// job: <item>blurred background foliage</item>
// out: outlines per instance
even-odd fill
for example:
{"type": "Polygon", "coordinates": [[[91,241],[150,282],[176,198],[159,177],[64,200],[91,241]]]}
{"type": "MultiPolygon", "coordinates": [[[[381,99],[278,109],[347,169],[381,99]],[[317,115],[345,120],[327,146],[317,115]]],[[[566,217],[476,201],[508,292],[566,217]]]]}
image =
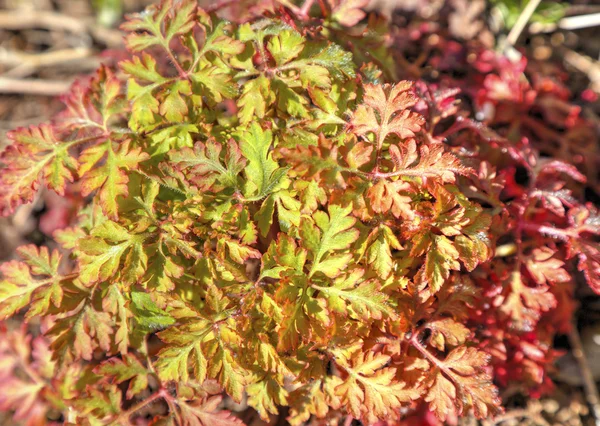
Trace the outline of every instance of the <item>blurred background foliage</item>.
{"type": "MultiPolygon", "coordinates": [[[[570,3],[551,1],[542,1],[536,8],[529,20],[530,23],[554,24],[564,17],[570,3]]],[[[527,0],[491,0],[492,7],[501,15],[505,29],[511,29],[523,11],[528,2],[527,0]]]]}
{"type": "Polygon", "coordinates": [[[124,10],[122,0],[94,0],[93,2],[94,10],[96,14],[98,23],[102,25],[110,27],[114,26],[120,22],[122,18],[124,10]]]}

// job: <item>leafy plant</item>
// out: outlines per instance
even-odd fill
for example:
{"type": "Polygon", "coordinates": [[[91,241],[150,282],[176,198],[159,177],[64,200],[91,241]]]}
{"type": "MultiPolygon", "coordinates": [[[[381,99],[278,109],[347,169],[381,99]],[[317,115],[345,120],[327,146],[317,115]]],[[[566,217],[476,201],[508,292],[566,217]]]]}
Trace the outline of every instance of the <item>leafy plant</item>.
{"type": "Polygon", "coordinates": [[[119,22],[122,17],[123,11],[123,5],[122,0],[95,0],[93,3],[97,17],[97,21],[102,25],[107,26],[111,26],[119,22]]]}
{"type": "MultiPolygon", "coordinates": [[[[559,2],[548,2],[542,1],[536,9],[531,18],[531,22],[537,22],[547,24],[555,23],[563,17],[568,4],[559,2]]],[[[504,24],[509,29],[513,27],[527,3],[525,2],[517,0],[492,0],[493,5],[497,8],[503,18],[504,24]]]]}
{"type": "MultiPolygon", "coordinates": [[[[557,320],[571,317],[573,278],[580,270],[595,291],[600,292],[599,218],[595,206],[583,202],[584,175],[569,163],[540,154],[528,132],[505,118],[517,112],[524,127],[537,102],[551,97],[525,80],[522,67],[479,47],[468,67],[472,80],[401,79],[396,76],[423,71],[404,66],[410,48],[394,53],[386,25],[373,14],[366,24],[350,29],[362,19],[361,2],[321,2],[321,17],[291,5],[273,16],[230,23],[204,12],[193,0],[165,1],[124,23],[130,58],[75,84],[64,100],[67,109],[53,123],[11,132],[12,143],[1,156],[0,198],[5,215],[32,199],[42,186],[61,194],[77,192],[88,201],[73,226],[54,232],[60,248],[26,246],[0,268],[0,316],[4,319],[22,315],[30,328],[41,322],[41,334],[33,338],[26,329],[3,333],[0,387],[19,382],[20,392],[0,397],[0,409],[14,412],[14,420],[38,423],[54,418],[73,424],[136,424],[231,425],[243,422],[224,408],[223,397],[250,405],[265,420],[287,406],[291,425],[324,419],[395,423],[430,409],[441,420],[471,412],[480,419],[502,411],[496,386],[515,378],[531,389],[548,383],[546,372],[552,361],[551,336],[569,326],[557,320]],[[471,97],[475,112],[459,101],[459,87],[471,97]]],[[[466,54],[441,47],[427,60],[458,68],[466,54]]]]}

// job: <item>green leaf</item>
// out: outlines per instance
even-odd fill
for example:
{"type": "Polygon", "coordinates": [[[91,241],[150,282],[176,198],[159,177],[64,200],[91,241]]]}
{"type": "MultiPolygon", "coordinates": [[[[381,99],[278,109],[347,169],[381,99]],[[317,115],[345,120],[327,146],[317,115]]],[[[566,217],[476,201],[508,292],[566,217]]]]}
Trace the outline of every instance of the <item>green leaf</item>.
{"type": "Polygon", "coordinates": [[[119,324],[119,325],[115,332],[115,343],[121,354],[126,355],[128,352],[130,341],[130,332],[129,321],[132,315],[125,297],[122,290],[118,284],[113,284],[108,287],[108,290],[102,301],[102,307],[104,312],[110,313],[116,316],[115,322],[119,324]]]}
{"type": "Polygon", "coordinates": [[[234,400],[239,402],[243,396],[244,386],[246,382],[245,371],[234,354],[233,348],[237,348],[241,341],[239,335],[235,331],[225,324],[215,324],[203,319],[194,319],[193,321],[173,327],[158,333],[159,338],[168,345],[158,353],[158,359],[155,366],[161,380],[187,381],[189,376],[189,368],[193,370],[195,380],[202,383],[207,376],[217,380],[234,400]]]}
{"type": "Polygon", "coordinates": [[[23,129],[10,133],[9,137],[13,142],[0,156],[0,164],[4,165],[0,177],[0,214],[9,214],[20,204],[33,200],[42,179],[49,188],[64,196],[67,183],[75,180],[78,161],[67,151],[79,141],[61,141],[51,126],[47,125],[23,129]]]}
{"type": "Polygon", "coordinates": [[[176,285],[176,280],[182,277],[185,270],[181,263],[181,259],[176,257],[172,257],[163,247],[162,243],[155,243],[157,244],[148,246],[148,251],[156,254],[151,258],[147,272],[144,285],[148,288],[158,291],[165,292],[174,290],[176,285]]]}
{"type": "Polygon", "coordinates": [[[152,145],[151,154],[152,157],[161,156],[169,152],[177,153],[186,148],[192,148],[194,145],[194,136],[200,131],[196,125],[187,123],[181,123],[168,126],[163,129],[154,132],[150,135],[149,139],[152,145]]]}
{"type": "Polygon", "coordinates": [[[245,196],[255,199],[260,199],[268,195],[275,190],[282,179],[287,174],[287,169],[279,167],[278,163],[272,158],[271,150],[271,146],[273,142],[273,133],[269,130],[263,130],[259,124],[255,122],[250,125],[248,130],[238,134],[240,150],[248,162],[245,172],[247,179],[247,184],[244,191],[245,196]]]}
{"type": "Polygon", "coordinates": [[[155,114],[159,114],[160,103],[153,94],[153,90],[158,86],[156,85],[141,86],[134,80],[130,80],[128,86],[128,98],[132,103],[131,115],[128,124],[131,129],[135,131],[140,131],[148,129],[156,122],[155,114]]]}
{"type": "Polygon", "coordinates": [[[115,152],[112,141],[108,141],[102,144],[87,149],[81,154],[80,159],[79,173],[81,177],[82,194],[86,196],[96,191],[102,210],[111,218],[116,218],[118,214],[117,198],[128,194],[127,184],[129,180],[127,171],[136,169],[139,163],[148,159],[149,155],[138,148],[129,149],[129,141],[122,142],[115,152]]]}
{"type": "Polygon", "coordinates": [[[192,91],[189,81],[177,81],[165,87],[167,94],[159,109],[160,114],[162,115],[170,122],[180,123],[188,116],[188,106],[185,99],[191,95],[192,91]]]}
{"type": "Polygon", "coordinates": [[[272,242],[266,254],[262,259],[263,265],[261,273],[261,277],[278,277],[283,270],[288,269],[301,273],[307,260],[307,251],[301,247],[299,247],[294,239],[284,233],[280,233],[277,240],[272,242]]]}
{"type": "Polygon", "coordinates": [[[174,37],[188,33],[196,24],[194,19],[196,8],[196,3],[189,1],[177,1],[175,6],[173,6],[173,0],[165,0],[160,6],[152,8],[142,14],[132,15],[127,22],[122,25],[122,29],[129,31],[126,40],[127,47],[135,52],[143,50],[155,45],[159,45],[167,48],[174,37]]]}
{"type": "Polygon", "coordinates": [[[76,309],[73,315],[58,319],[51,328],[47,331],[47,335],[53,337],[51,348],[53,352],[53,357],[60,362],[69,362],[75,359],[83,359],[89,361],[92,359],[94,350],[98,348],[105,352],[109,352],[111,344],[111,336],[113,333],[113,323],[112,319],[108,313],[95,310],[91,305],[85,305],[85,301],[76,309]]]}
{"type": "Polygon", "coordinates": [[[431,246],[427,252],[423,269],[424,278],[429,284],[433,292],[437,292],[448,278],[451,270],[460,270],[460,265],[458,261],[459,253],[451,241],[446,236],[435,235],[431,234],[431,246]]]}
{"type": "Polygon", "coordinates": [[[273,57],[277,65],[280,66],[289,62],[298,56],[302,51],[304,47],[304,39],[301,34],[294,30],[285,30],[270,39],[267,44],[267,48],[273,57]]]}
{"type": "Polygon", "coordinates": [[[155,59],[147,53],[143,53],[141,57],[134,56],[131,61],[124,61],[120,65],[124,72],[130,76],[127,87],[127,97],[131,104],[131,115],[129,119],[129,127],[135,131],[141,130],[151,126],[156,120],[155,114],[159,114],[160,106],[160,102],[154,94],[154,91],[172,80],[162,76],[156,69],[157,64],[155,59]],[[142,85],[141,83],[151,83],[142,85]]]}
{"type": "Polygon", "coordinates": [[[246,391],[248,395],[248,404],[256,410],[262,419],[266,421],[270,418],[269,414],[277,415],[279,412],[279,407],[282,406],[288,405],[288,393],[282,385],[275,380],[266,376],[247,386],[246,391]]]}
{"type": "Polygon", "coordinates": [[[298,93],[285,82],[279,79],[272,79],[271,84],[272,88],[277,92],[277,106],[280,111],[286,112],[291,116],[304,118],[308,117],[308,111],[307,107],[308,103],[307,99],[298,93]]]}
{"type": "Polygon", "coordinates": [[[490,238],[488,234],[488,230],[491,224],[491,217],[486,214],[482,214],[478,209],[475,210],[467,211],[467,217],[471,218],[471,223],[461,229],[461,234],[455,238],[455,246],[459,253],[460,259],[468,271],[473,271],[479,264],[488,260],[492,252],[490,238]]]}
{"type": "Polygon", "coordinates": [[[283,190],[267,197],[263,202],[260,209],[255,216],[260,230],[263,237],[267,235],[273,222],[273,215],[275,211],[275,207],[277,207],[277,216],[280,227],[284,232],[289,232],[291,227],[298,227],[300,224],[300,203],[289,191],[283,190]]]}
{"type": "Polygon", "coordinates": [[[224,99],[233,99],[238,93],[238,86],[233,80],[231,75],[216,67],[206,67],[190,75],[194,83],[200,87],[200,90],[196,90],[194,91],[208,97],[213,104],[220,102],[224,99]]]}
{"type": "Polygon", "coordinates": [[[58,308],[62,303],[64,291],[62,281],[68,279],[58,272],[61,257],[58,251],[49,252],[47,247],[39,248],[33,245],[29,245],[18,248],[17,253],[24,261],[13,260],[0,265],[0,270],[2,277],[0,284],[0,319],[4,320],[12,316],[24,307],[29,306],[26,316],[27,320],[37,316],[47,314],[52,305],[58,308]]]}
{"type": "Polygon", "coordinates": [[[300,228],[300,234],[302,238],[302,243],[313,255],[309,278],[319,271],[330,277],[335,277],[346,267],[352,258],[352,253],[344,253],[340,254],[334,252],[346,250],[358,237],[359,231],[353,228],[356,221],[350,215],[352,211],[352,206],[343,207],[336,205],[329,205],[329,214],[318,210],[313,214],[312,219],[303,218],[300,228]]]}
{"type": "Polygon", "coordinates": [[[145,236],[141,234],[131,234],[118,223],[108,220],[92,230],[90,237],[79,241],[77,252],[80,270],[78,279],[87,286],[99,281],[104,281],[112,277],[119,271],[124,280],[129,283],[136,282],[146,272],[148,257],[144,249],[145,236]],[[121,260],[125,254],[124,264],[121,268],[121,260]]]}
{"type": "Polygon", "coordinates": [[[151,332],[167,328],[175,323],[175,319],[162,309],[160,309],[152,299],[149,293],[135,291],[131,293],[131,309],[135,317],[136,323],[146,331],[151,332]]]}
{"type": "Polygon", "coordinates": [[[263,119],[269,106],[274,102],[275,98],[274,94],[271,90],[270,81],[267,77],[260,75],[260,76],[243,84],[243,91],[237,102],[237,105],[239,109],[238,116],[241,124],[248,124],[255,117],[259,119],[263,119]]]}
{"type": "Polygon", "coordinates": [[[95,426],[102,424],[100,419],[109,418],[113,417],[121,412],[122,392],[116,385],[106,385],[103,389],[95,388],[89,388],[87,392],[73,402],[73,408],[78,414],[80,418],[85,418],[88,423],[95,426]]]}
{"type": "MultiPolygon", "coordinates": [[[[219,21],[212,30],[208,29],[206,24],[204,29],[208,32],[203,46],[198,55],[199,56],[208,52],[213,52],[225,55],[234,55],[241,54],[245,48],[245,43],[239,40],[232,38],[229,34],[228,23],[224,21],[219,21]]],[[[208,21],[211,21],[208,16],[204,18],[208,21]]]]}
{"type": "Polygon", "coordinates": [[[394,267],[394,260],[391,251],[392,249],[399,250],[403,249],[397,238],[389,227],[385,225],[380,225],[372,231],[367,240],[368,247],[366,253],[367,262],[377,273],[381,279],[387,279],[390,275],[394,267]]]}
{"type": "Polygon", "coordinates": [[[100,375],[110,377],[114,384],[119,384],[130,380],[126,396],[128,400],[139,394],[148,387],[148,378],[149,372],[145,366],[133,355],[125,355],[120,359],[116,357],[110,358],[98,366],[94,368],[94,373],[100,375]]]}
{"type": "Polygon", "coordinates": [[[144,52],[139,56],[133,56],[131,60],[122,61],[119,65],[122,70],[131,77],[134,77],[145,82],[156,83],[162,83],[170,80],[161,75],[157,70],[157,63],[153,56],[145,52],[144,52]]]}
{"type": "Polygon", "coordinates": [[[185,173],[188,181],[197,186],[199,190],[217,192],[224,187],[237,187],[237,176],[245,168],[246,162],[237,144],[234,140],[230,140],[227,144],[227,151],[224,159],[221,158],[223,145],[212,138],[205,143],[198,142],[195,146],[193,150],[185,148],[180,151],[172,152],[169,157],[171,162],[179,166],[185,173]],[[218,182],[220,185],[214,185],[218,182]]]}
{"type": "Polygon", "coordinates": [[[236,353],[224,345],[222,341],[213,340],[207,344],[207,353],[211,361],[208,365],[208,373],[209,377],[215,378],[225,389],[228,395],[235,401],[239,403],[243,398],[246,381],[245,375],[237,359],[236,353]]]}
{"type": "Polygon", "coordinates": [[[307,65],[312,65],[314,71],[315,67],[321,67],[326,69],[330,75],[337,79],[342,80],[348,77],[353,78],[355,75],[355,66],[352,59],[352,54],[344,50],[338,45],[330,43],[326,45],[318,43],[312,43],[307,45],[297,61],[294,62],[298,64],[300,69],[307,65]]]}
{"type": "Polygon", "coordinates": [[[202,320],[197,320],[195,322],[176,327],[172,327],[157,334],[168,345],[157,354],[158,358],[155,364],[155,368],[161,380],[166,381],[187,382],[189,378],[189,371],[192,367],[194,379],[201,383],[205,380],[207,373],[207,360],[201,347],[201,343],[209,334],[211,330],[211,325],[208,321],[202,320]]]}
{"type": "Polygon", "coordinates": [[[313,284],[312,287],[318,290],[327,300],[327,304],[330,309],[343,315],[347,315],[364,320],[374,319],[379,320],[385,317],[393,319],[397,317],[389,303],[388,296],[379,291],[379,283],[375,280],[362,280],[363,271],[356,270],[345,276],[338,278],[334,281],[333,285],[329,287],[313,284]]]}

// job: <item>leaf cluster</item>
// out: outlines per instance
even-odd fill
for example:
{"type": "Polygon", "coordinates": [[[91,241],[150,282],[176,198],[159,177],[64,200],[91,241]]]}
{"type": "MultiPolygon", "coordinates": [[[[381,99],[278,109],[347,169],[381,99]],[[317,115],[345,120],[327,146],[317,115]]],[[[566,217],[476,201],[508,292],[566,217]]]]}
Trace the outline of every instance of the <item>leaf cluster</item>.
{"type": "MultiPolygon", "coordinates": [[[[41,320],[43,334],[33,339],[22,330],[0,345],[12,365],[0,367],[1,388],[19,382],[20,393],[0,398],[0,409],[14,411],[14,419],[31,421],[58,412],[68,424],[112,425],[138,424],[153,415],[150,424],[239,425],[242,421],[223,408],[223,393],[237,403],[245,401],[266,421],[287,405],[290,425],[354,418],[366,424],[398,422],[424,405],[441,420],[470,413],[485,419],[502,411],[491,365],[503,363],[495,348],[504,340],[527,350],[519,334],[534,330],[568,292],[576,270],[582,271],[592,288],[600,292],[599,212],[581,201],[581,184],[587,178],[569,163],[542,157],[525,136],[509,138],[491,124],[476,122],[467,108],[459,109],[456,89],[396,77],[404,69],[388,51],[390,41],[375,16],[358,29],[347,28],[363,19],[360,0],[323,2],[323,16],[311,17],[292,7],[275,16],[231,24],[198,8],[196,0],[164,1],[124,23],[128,56],[113,69],[103,65],[92,78],[76,83],[64,99],[66,110],[52,123],[11,132],[11,145],[1,154],[0,209],[5,215],[33,199],[42,186],[60,194],[75,190],[87,202],[72,227],[56,231],[57,248],[26,246],[19,249],[18,258],[0,265],[0,319],[23,315],[26,323],[41,320]],[[527,185],[515,182],[517,166],[527,171],[527,185]],[[363,47],[369,45],[374,55],[365,59],[363,47]],[[13,364],[26,374],[14,374],[13,364]]],[[[490,88],[485,102],[502,102],[490,88]]]]}

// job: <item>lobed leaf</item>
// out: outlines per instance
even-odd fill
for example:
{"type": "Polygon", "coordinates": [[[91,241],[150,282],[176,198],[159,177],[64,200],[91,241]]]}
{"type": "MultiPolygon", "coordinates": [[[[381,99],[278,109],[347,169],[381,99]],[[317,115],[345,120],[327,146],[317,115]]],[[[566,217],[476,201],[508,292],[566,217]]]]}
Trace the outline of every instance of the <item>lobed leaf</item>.
{"type": "Polygon", "coordinates": [[[396,369],[384,366],[391,360],[388,356],[381,354],[375,354],[370,352],[366,354],[359,350],[352,353],[338,357],[337,363],[348,373],[348,378],[335,388],[336,395],[340,396],[341,402],[353,417],[370,423],[382,418],[394,418],[403,404],[420,397],[420,390],[407,388],[405,384],[396,380],[395,375],[396,369]]]}
{"type": "Polygon", "coordinates": [[[0,283],[0,318],[4,320],[14,315],[24,307],[29,307],[25,318],[30,319],[36,316],[48,314],[53,305],[56,309],[61,306],[65,290],[62,282],[71,279],[58,271],[61,261],[61,256],[58,251],[49,251],[47,247],[39,248],[33,245],[17,248],[17,253],[24,260],[20,261],[14,260],[0,265],[0,272],[2,276],[0,283]]]}
{"type": "Polygon", "coordinates": [[[245,173],[247,178],[247,183],[244,190],[245,196],[260,199],[268,195],[275,190],[287,171],[285,168],[280,168],[277,162],[273,159],[270,151],[273,140],[273,136],[271,130],[263,130],[257,122],[250,125],[249,129],[239,135],[239,147],[243,155],[247,160],[247,165],[245,169],[245,173]]]}
{"type": "Polygon", "coordinates": [[[345,250],[358,238],[359,231],[353,228],[356,220],[350,216],[352,206],[343,207],[335,205],[329,205],[329,214],[317,210],[310,219],[304,217],[300,227],[300,234],[304,245],[312,255],[312,263],[308,278],[312,277],[315,273],[320,272],[331,278],[336,276],[348,265],[353,255],[349,253],[336,254],[335,252],[345,250]]]}
{"type": "Polygon", "coordinates": [[[411,93],[412,83],[404,80],[394,85],[378,85],[368,84],[364,85],[363,103],[354,112],[351,122],[356,133],[361,136],[373,133],[377,149],[381,150],[384,142],[391,133],[402,139],[413,137],[422,127],[424,120],[419,114],[410,110],[417,102],[416,97],[411,93]]]}
{"type": "Polygon", "coordinates": [[[490,377],[484,371],[488,356],[483,352],[462,346],[451,351],[439,367],[434,369],[430,377],[432,382],[425,399],[429,403],[431,408],[440,419],[444,419],[455,409],[459,416],[465,411],[472,409],[477,418],[483,419],[501,412],[499,398],[497,394],[497,390],[491,383],[490,377]]]}
{"type": "Polygon", "coordinates": [[[44,124],[37,127],[31,127],[27,129],[22,129],[9,133],[8,137],[12,142],[0,156],[0,162],[3,166],[0,181],[0,212],[4,215],[11,214],[21,204],[31,202],[42,182],[60,195],[64,195],[67,183],[75,180],[79,163],[69,152],[70,148],[83,141],[79,140],[67,141],[62,141],[61,136],[56,134],[54,128],[44,124]]]}

